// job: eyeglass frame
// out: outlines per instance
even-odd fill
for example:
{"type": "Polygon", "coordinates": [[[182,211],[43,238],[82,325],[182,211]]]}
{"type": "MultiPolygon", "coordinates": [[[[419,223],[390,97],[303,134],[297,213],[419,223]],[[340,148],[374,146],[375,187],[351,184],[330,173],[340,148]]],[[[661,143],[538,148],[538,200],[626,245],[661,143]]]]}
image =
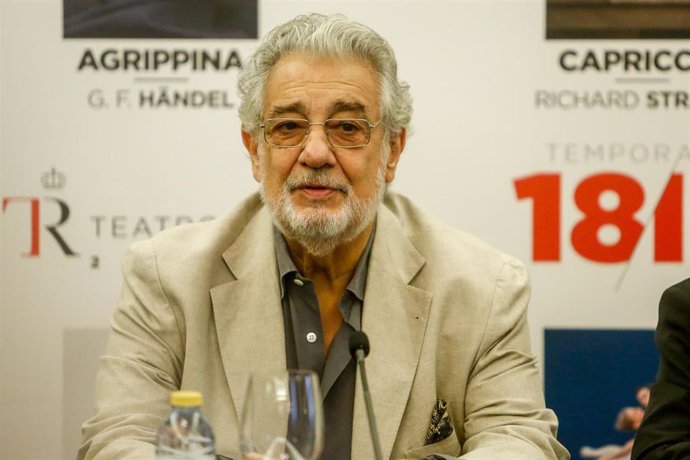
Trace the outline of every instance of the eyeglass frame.
{"type": "Polygon", "coordinates": [[[262,128],[264,141],[270,146],[278,148],[299,148],[305,145],[309,135],[311,132],[311,127],[315,125],[319,125],[324,127],[324,131],[329,144],[333,147],[351,149],[366,147],[371,142],[371,130],[381,125],[383,119],[381,119],[375,123],[371,123],[368,119],[362,118],[329,118],[320,123],[311,121],[305,118],[274,117],[266,119],[266,120],[258,125],[261,130],[262,128]],[[270,142],[267,137],[266,127],[266,123],[275,120],[281,120],[306,121],[309,126],[301,143],[299,144],[287,146],[283,145],[278,145],[270,142]],[[350,146],[340,145],[336,145],[332,143],[326,123],[330,121],[358,121],[365,122],[369,129],[367,140],[365,144],[354,145],[350,146]]]}

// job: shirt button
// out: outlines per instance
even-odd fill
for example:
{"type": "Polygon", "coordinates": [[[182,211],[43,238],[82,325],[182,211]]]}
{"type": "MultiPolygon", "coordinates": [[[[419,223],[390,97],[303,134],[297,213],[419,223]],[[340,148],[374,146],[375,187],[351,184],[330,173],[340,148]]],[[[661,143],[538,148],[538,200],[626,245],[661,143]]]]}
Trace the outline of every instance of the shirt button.
{"type": "Polygon", "coordinates": [[[305,283],[301,280],[297,278],[296,278],[293,280],[294,284],[295,284],[299,286],[303,286],[304,284],[305,283]]]}
{"type": "Polygon", "coordinates": [[[316,333],[312,332],[308,332],[310,333],[307,333],[306,338],[309,343],[313,343],[316,342],[317,338],[317,337],[316,333]]]}

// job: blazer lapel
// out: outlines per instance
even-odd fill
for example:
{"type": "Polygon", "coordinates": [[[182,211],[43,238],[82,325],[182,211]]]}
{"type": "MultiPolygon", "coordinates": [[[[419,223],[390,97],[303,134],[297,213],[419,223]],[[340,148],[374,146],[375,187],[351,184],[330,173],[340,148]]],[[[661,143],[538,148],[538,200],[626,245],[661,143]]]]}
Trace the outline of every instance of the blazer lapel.
{"type": "Polygon", "coordinates": [[[286,368],[285,346],[283,317],[279,289],[270,215],[263,208],[250,222],[234,242],[223,254],[223,259],[236,279],[212,288],[211,293],[216,329],[224,369],[238,419],[243,407],[249,373],[282,369],[286,368]]]}
{"type": "MultiPolygon", "coordinates": [[[[368,379],[379,431],[383,457],[389,459],[407,402],[421,351],[431,299],[431,293],[412,286],[409,283],[425,263],[424,259],[404,235],[404,230],[390,211],[382,206],[378,214],[375,238],[368,270],[368,275],[363,312],[362,328],[368,335],[371,345],[371,352],[366,362],[368,379]]],[[[359,381],[355,390],[355,401],[353,419],[352,458],[374,458],[361,385],[359,381]]]]}

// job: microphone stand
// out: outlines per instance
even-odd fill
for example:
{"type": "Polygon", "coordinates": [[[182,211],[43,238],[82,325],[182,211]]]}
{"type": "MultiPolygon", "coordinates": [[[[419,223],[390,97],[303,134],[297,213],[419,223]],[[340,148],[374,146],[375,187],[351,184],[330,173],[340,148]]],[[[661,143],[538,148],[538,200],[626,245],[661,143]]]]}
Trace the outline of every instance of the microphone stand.
{"type": "Polygon", "coordinates": [[[354,352],[354,356],[357,362],[360,372],[366,409],[375,457],[376,460],[382,460],[382,456],[375,416],[369,388],[365,365],[365,357],[368,353],[369,349],[368,337],[361,331],[357,331],[351,336],[350,343],[351,352],[354,352]]]}

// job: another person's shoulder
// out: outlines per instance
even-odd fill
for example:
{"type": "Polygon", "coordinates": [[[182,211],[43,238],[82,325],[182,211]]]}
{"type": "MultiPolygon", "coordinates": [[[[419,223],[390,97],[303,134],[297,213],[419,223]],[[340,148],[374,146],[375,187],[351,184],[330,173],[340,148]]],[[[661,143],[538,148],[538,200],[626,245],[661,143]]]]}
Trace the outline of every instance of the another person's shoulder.
{"type": "Polygon", "coordinates": [[[664,294],[665,296],[673,294],[677,294],[684,295],[688,298],[688,301],[690,301],[690,277],[671,286],[665,290],[664,294]]]}
{"type": "Polygon", "coordinates": [[[669,326],[679,327],[685,330],[690,330],[690,277],[666,289],[662,295],[659,305],[659,327],[657,331],[657,338],[663,341],[672,330],[669,326]]]}
{"type": "MultiPolygon", "coordinates": [[[[681,321],[685,322],[690,314],[690,277],[668,288],[663,293],[659,305],[659,323],[668,323],[681,321]]],[[[690,323],[685,326],[690,328],[690,323]]]]}

